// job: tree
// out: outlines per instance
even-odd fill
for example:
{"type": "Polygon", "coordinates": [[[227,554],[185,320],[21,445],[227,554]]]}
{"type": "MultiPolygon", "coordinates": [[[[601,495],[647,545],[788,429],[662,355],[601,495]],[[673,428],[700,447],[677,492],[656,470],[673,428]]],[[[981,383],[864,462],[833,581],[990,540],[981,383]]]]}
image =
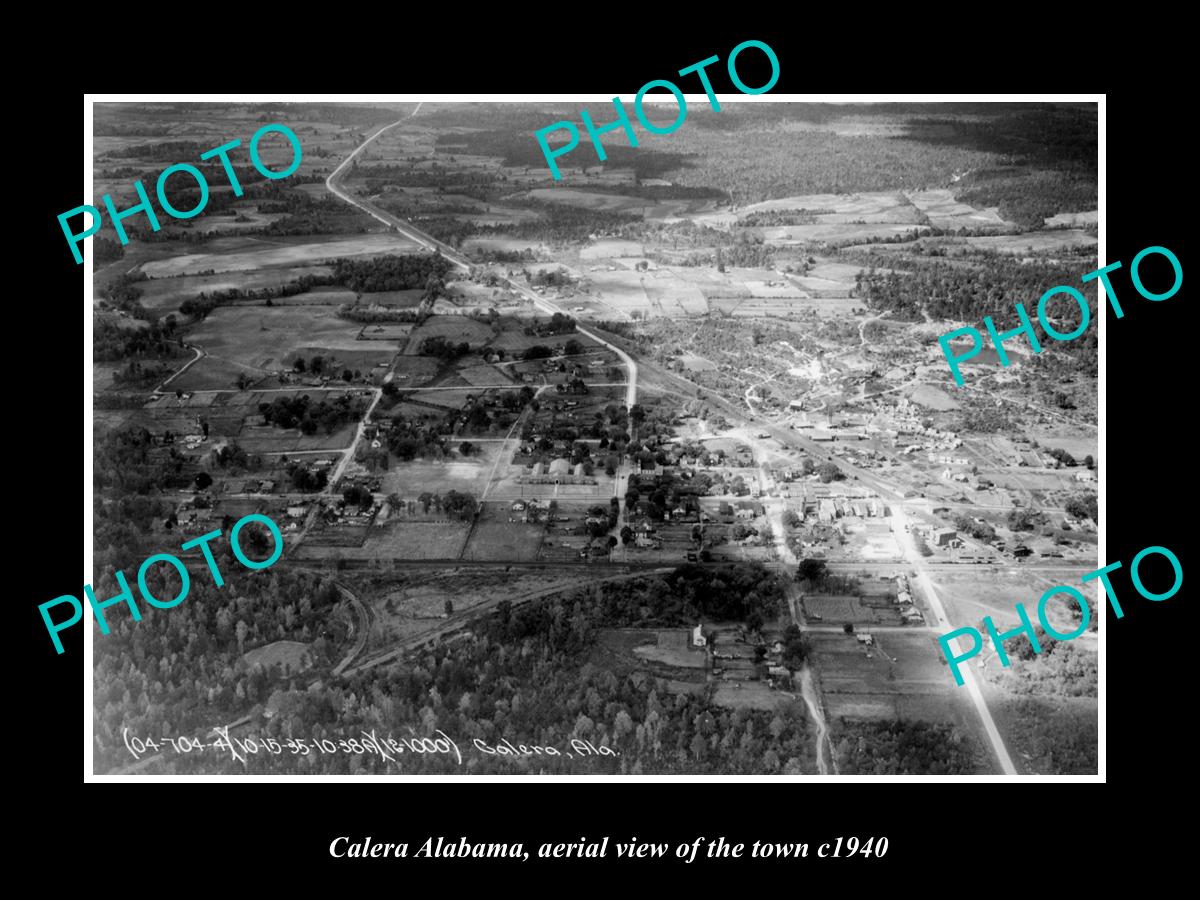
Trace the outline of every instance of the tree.
{"type": "Polygon", "coordinates": [[[793,672],[801,668],[809,654],[810,650],[807,640],[797,625],[792,624],[785,630],[783,640],[783,651],[781,655],[781,661],[783,665],[793,672]]]}
{"type": "Polygon", "coordinates": [[[202,471],[195,476],[195,484],[199,490],[205,490],[212,485],[213,481],[212,477],[207,473],[202,471]]]}
{"type": "Polygon", "coordinates": [[[464,456],[470,456],[474,450],[474,445],[468,441],[463,441],[459,447],[459,452],[464,456]]]}
{"type": "Polygon", "coordinates": [[[626,524],[620,531],[620,537],[622,545],[628,545],[634,536],[632,528],[626,524]]]}
{"type": "Polygon", "coordinates": [[[454,608],[453,603],[451,599],[446,599],[444,605],[444,609],[446,616],[452,616],[454,612],[454,608]]]}
{"type": "Polygon", "coordinates": [[[845,623],[843,627],[844,634],[854,634],[854,625],[851,623],[845,623]]]}
{"type": "Polygon", "coordinates": [[[839,468],[832,462],[823,462],[817,466],[815,470],[823,483],[827,483],[837,480],[844,480],[845,476],[839,468]]]}
{"type": "Polygon", "coordinates": [[[827,576],[827,568],[825,560],[810,558],[805,558],[800,562],[797,572],[797,580],[804,581],[817,585],[822,584],[827,576]]]}

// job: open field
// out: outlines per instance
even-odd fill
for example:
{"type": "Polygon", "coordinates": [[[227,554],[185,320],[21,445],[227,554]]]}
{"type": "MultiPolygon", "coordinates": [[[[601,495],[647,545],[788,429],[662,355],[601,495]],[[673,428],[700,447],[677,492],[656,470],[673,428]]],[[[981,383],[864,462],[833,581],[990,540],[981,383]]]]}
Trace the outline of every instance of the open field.
{"type": "MultiPolygon", "coordinates": [[[[615,672],[623,674],[632,671],[640,671],[666,681],[670,690],[675,693],[703,691],[706,684],[706,671],[703,665],[698,666],[688,657],[684,658],[685,665],[679,665],[680,660],[673,657],[680,652],[660,654],[657,648],[664,636],[668,646],[677,646],[676,629],[632,628],[606,628],[600,630],[596,650],[593,655],[593,660],[615,672]]],[[[701,652],[696,654],[703,660],[707,654],[701,652]]]]}
{"type": "MultiPolygon", "coordinates": [[[[154,277],[137,285],[142,292],[141,302],[148,310],[165,313],[177,308],[184,300],[197,297],[201,293],[209,293],[234,289],[255,290],[267,287],[278,287],[296,280],[304,274],[321,275],[330,274],[331,270],[328,266],[284,266],[264,270],[208,275],[181,275],[154,277]]],[[[277,304],[284,304],[294,298],[282,298],[272,301],[277,304]]],[[[344,292],[352,298],[351,292],[344,292]]]]}
{"type": "Polygon", "coordinates": [[[821,224],[920,224],[920,213],[907,199],[903,193],[898,192],[867,192],[851,194],[823,194],[778,198],[748,205],[739,211],[739,220],[757,212],[774,211],[785,213],[806,210],[821,224]]]}
{"type": "Polygon", "coordinates": [[[876,647],[870,648],[859,642],[853,634],[809,633],[818,667],[820,683],[829,719],[881,719],[904,718],[954,722],[975,729],[977,720],[964,690],[956,688],[934,636],[926,632],[875,632],[876,647]]]}
{"type": "Polygon", "coordinates": [[[331,356],[350,368],[369,369],[378,364],[390,362],[399,350],[398,345],[382,341],[362,341],[357,338],[363,326],[338,318],[333,312],[306,307],[256,307],[222,307],[215,310],[188,335],[189,342],[204,348],[212,356],[258,369],[291,369],[296,356],[322,355],[329,361],[331,356]]]}
{"type": "Polygon", "coordinates": [[[989,227],[1002,228],[1009,225],[1000,217],[997,208],[980,209],[954,199],[952,191],[947,189],[934,189],[923,191],[910,191],[906,195],[911,202],[927,216],[930,224],[939,228],[948,229],[963,227],[974,228],[989,227]]]}
{"type": "Polygon", "coordinates": [[[1042,231],[1008,235],[969,237],[964,238],[965,242],[975,248],[1013,254],[1036,253],[1093,246],[1097,246],[1097,238],[1081,229],[1042,231]]]}
{"type": "Polygon", "coordinates": [[[418,459],[406,462],[393,459],[390,468],[384,475],[382,490],[384,494],[397,493],[404,499],[414,499],[423,492],[439,493],[443,494],[450,490],[470,493],[479,499],[487,483],[501,444],[494,442],[477,442],[479,452],[468,459],[457,457],[441,462],[418,459]]]}
{"type": "Polygon", "coordinates": [[[307,644],[287,640],[275,642],[249,651],[244,656],[247,667],[260,665],[266,668],[277,665],[285,671],[296,673],[303,671],[312,665],[307,644]]]}
{"type": "Polygon", "coordinates": [[[391,559],[419,560],[424,559],[438,560],[459,559],[471,525],[466,522],[413,522],[391,521],[380,527],[371,528],[363,545],[358,548],[311,546],[307,541],[301,544],[296,554],[300,559],[320,558],[373,559],[385,562],[391,559]]]}
{"type": "Polygon", "coordinates": [[[491,340],[493,334],[491,329],[487,324],[466,316],[432,316],[413,331],[404,350],[406,356],[418,355],[423,340],[431,337],[440,336],[453,343],[466,342],[475,348],[491,340]]]}
{"type": "Polygon", "coordinates": [[[477,522],[463,553],[463,560],[494,560],[518,563],[535,561],[538,557],[538,552],[544,533],[543,525],[512,523],[497,520],[477,522]]]}
{"type": "Polygon", "coordinates": [[[317,263],[334,258],[420,252],[420,246],[394,232],[385,233],[340,237],[335,236],[322,240],[312,237],[305,239],[274,238],[270,240],[251,238],[217,239],[206,245],[206,252],[182,254],[173,258],[146,263],[142,269],[151,279],[180,275],[192,275],[208,271],[219,272],[247,272],[275,266],[292,266],[308,263],[317,263]],[[222,246],[227,242],[241,241],[240,246],[222,246]]]}

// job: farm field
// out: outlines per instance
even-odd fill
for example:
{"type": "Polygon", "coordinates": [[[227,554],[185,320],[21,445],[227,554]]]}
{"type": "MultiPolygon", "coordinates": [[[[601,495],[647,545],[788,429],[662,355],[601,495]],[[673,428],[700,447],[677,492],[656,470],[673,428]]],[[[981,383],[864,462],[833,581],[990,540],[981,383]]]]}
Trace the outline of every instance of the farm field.
{"type": "Polygon", "coordinates": [[[461,557],[465,560],[485,560],[510,561],[516,563],[537,561],[539,548],[545,531],[542,525],[511,523],[499,520],[486,521],[481,520],[475,526],[461,557]]]}
{"type": "MultiPolygon", "coordinates": [[[[184,300],[195,298],[201,293],[209,293],[236,289],[249,290],[280,286],[294,281],[306,274],[327,275],[332,271],[328,266],[283,266],[258,271],[204,275],[166,275],[159,277],[150,277],[148,281],[138,283],[142,293],[141,303],[149,310],[164,314],[177,309],[184,300]]],[[[295,298],[277,298],[273,303],[284,304],[305,294],[295,298]]]]}
{"type": "Polygon", "coordinates": [[[287,308],[234,306],[217,308],[188,335],[189,342],[204,348],[212,356],[258,370],[291,369],[296,356],[330,355],[348,368],[369,369],[380,363],[390,363],[399,351],[398,345],[382,341],[364,341],[356,339],[363,326],[337,317],[333,312],[304,307],[287,308]]]}
{"type": "Polygon", "coordinates": [[[974,248],[1012,254],[1036,253],[1093,246],[1097,245],[1097,238],[1080,229],[1068,229],[1066,230],[1042,231],[1008,235],[969,237],[963,239],[974,248]]]}
{"type": "Polygon", "coordinates": [[[928,632],[875,632],[876,647],[869,648],[859,642],[853,634],[810,633],[828,719],[884,719],[907,718],[957,723],[974,732],[978,729],[978,720],[965,690],[958,692],[934,636],[928,632]]]}
{"type": "Polygon", "coordinates": [[[394,232],[348,237],[332,237],[327,240],[275,238],[270,241],[248,237],[243,239],[217,239],[205,246],[210,249],[202,253],[185,253],[170,259],[146,263],[142,269],[151,279],[182,275],[193,275],[208,271],[219,272],[243,272],[278,266],[293,266],[306,263],[318,263],[333,258],[422,252],[420,246],[394,232]],[[242,242],[240,246],[221,246],[236,240],[242,242]]]}

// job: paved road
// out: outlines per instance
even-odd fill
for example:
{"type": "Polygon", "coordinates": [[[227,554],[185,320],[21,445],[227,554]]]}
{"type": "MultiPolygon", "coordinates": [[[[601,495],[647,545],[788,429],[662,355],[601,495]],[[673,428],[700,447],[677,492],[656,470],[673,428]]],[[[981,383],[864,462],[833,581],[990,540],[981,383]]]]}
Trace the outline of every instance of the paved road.
{"type": "MultiPolygon", "coordinates": [[[[927,563],[912,544],[911,535],[905,534],[904,527],[908,519],[902,490],[872,473],[831,454],[828,449],[788,429],[770,423],[754,422],[755,426],[768,433],[786,448],[801,448],[816,458],[828,460],[844,471],[858,476],[859,481],[873,487],[881,496],[890,497],[895,532],[907,559],[906,563],[871,564],[867,563],[847,563],[847,568],[866,568],[873,565],[906,566],[917,573],[917,580],[927,598],[942,634],[953,629],[928,572],[935,566],[927,563]]],[[[987,737],[1004,774],[1013,775],[1018,774],[996,726],[977,683],[968,667],[963,665],[964,684],[980,717],[987,737]]],[[[705,400],[729,413],[735,421],[745,421],[745,413],[718,395],[686,379],[647,363],[652,372],[668,381],[694,387],[705,400]]],[[[956,571],[998,570],[1001,566],[991,565],[950,564],[956,571]]],[[[955,646],[957,640],[951,645],[956,654],[960,652],[955,646]]],[[[1055,569],[1070,568],[1057,563],[1055,569]]],[[[1006,570],[1019,567],[1005,564],[1006,570]]],[[[774,568],[781,564],[767,564],[774,568]]]]}
{"type": "MultiPolygon", "coordinates": [[[[917,573],[916,581],[920,585],[939,626],[939,635],[953,630],[935,586],[930,578],[921,555],[914,546],[911,534],[904,534],[906,515],[901,505],[893,507],[893,521],[897,539],[901,542],[912,566],[917,573]]],[[[980,717],[986,734],[1004,775],[1017,775],[1018,773],[988,708],[986,702],[970,668],[965,664],[960,666],[965,687],[980,717]]],[[[957,637],[950,642],[950,648],[957,657],[962,654],[957,637]]]]}

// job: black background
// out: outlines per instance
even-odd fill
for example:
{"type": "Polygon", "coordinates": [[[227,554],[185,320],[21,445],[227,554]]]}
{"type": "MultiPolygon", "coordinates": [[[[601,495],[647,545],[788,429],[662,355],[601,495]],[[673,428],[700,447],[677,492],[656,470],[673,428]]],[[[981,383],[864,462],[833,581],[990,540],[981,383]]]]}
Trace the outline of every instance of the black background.
{"type": "MultiPolygon", "coordinates": [[[[365,17],[246,47],[206,47],[218,60],[116,67],[94,72],[85,85],[43,82],[26,98],[20,127],[30,141],[10,165],[30,169],[10,207],[10,265],[28,274],[9,297],[10,413],[8,484],[12,625],[23,650],[10,693],[9,758],[18,789],[31,790],[18,809],[25,845],[48,858],[105,859],[88,877],[159,886],[213,879],[212,890],[372,882],[415,887],[422,875],[483,876],[483,884],[589,893],[591,885],[643,887],[652,874],[714,886],[725,879],[771,893],[830,883],[860,890],[876,886],[957,891],[993,881],[1035,888],[1017,870],[1064,874],[1107,865],[1096,846],[1133,843],[1163,859],[1173,831],[1155,818],[1189,776],[1190,748],[1180,733],[1192,720],[1184,669],[1189,651],[1188,583],[1170,600],[1155,604],[1137,597],[1127,579],[1128,562],[1145,545],[1167,545],[1191,572],[1184,527],[1196,392],[1185,288],[1168,301],[1153,304],[1138,297],[1128,282],[1128,262],[1146,245],[1168,246],[1188,269],[1183,220],[1196,196],[1190,167],[1195,151],[1178,129],[1192,114],[1172,75],[1179,59],[1158,33],[1089,38],[1069,23],[1040,22],[1031,30],[967,29],[954,35],[902,20],[870,42],[851,35],[844,21],[825,38],[812,22],[783,25],[753,13],[704,37],[639,26],[600,7],[594,27],[555,35],[420,36],[398,9],[377,29],[365,17]],[[36,607],[50,597],[80,592],[80,454],[91,452],[77,415],[82,404],[80,267],[74,264],[55,217],[81,201],[83,92],[200,92],[599,92],[629,100],[642,84],[717,53],[723,62],[709,69],[717,92],[732,92],[722,65],[730,49],[745,38],[763,39],[777,52],[783,74],[771,92],[1107,92],[1107,255],[1127,266],[1113,278],[1127,315],[1107,315],[1107,450],[1097,460],[1107,474],[1107,558],[1127,565],[1113,577],[1127,617],[1107,620],[1107,785],[957,783],[953,784],[675,783],[408,783],[221,785],[212,790],[155,783],[145,787],[82,784],[82,627],[62,635],[68,652],[56,657],[36,607]],[[447,860],[331,861],[326,848],[338,834],[419,845],[428,835],[540,844],[610,835],[610,856],[569,871],[555,862],[457,864],[447,860]],[[720,834],[732,841],[833,841],[838,835],[889,836],[885,859],[692,864],[616,862],[612,840],[681,841],[720,834]],[[637,881],[588,880],[586,866],[637,881]],[[335,33],[371,46],[330,47],[335,33]]],[[[767,80],[754,49],[739,56],[739,73],[750,86],[767,80]]],[[[197,32],[188,42],[220,43],[214,34],[197,32]]]]}

